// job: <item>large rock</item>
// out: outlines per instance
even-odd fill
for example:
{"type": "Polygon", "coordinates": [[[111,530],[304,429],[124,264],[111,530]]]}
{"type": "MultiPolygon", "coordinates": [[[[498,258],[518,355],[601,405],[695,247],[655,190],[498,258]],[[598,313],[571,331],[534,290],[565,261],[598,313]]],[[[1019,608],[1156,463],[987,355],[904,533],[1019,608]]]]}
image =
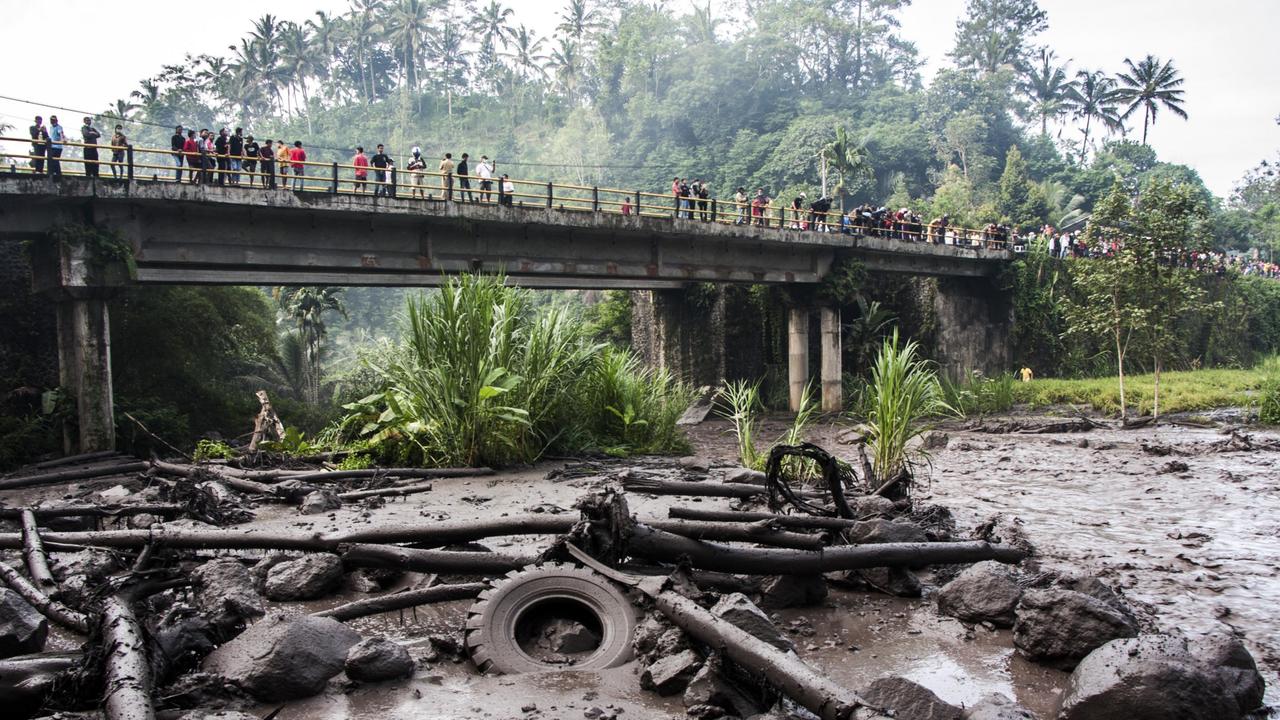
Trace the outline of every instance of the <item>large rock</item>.
{"type": "Polygon", "coordinates": [[[857,544],[927,542],[928,538],[924,530],[914,523],[892,520],[874,519],[855,523],[852,527],[844,531],[845,536],[849,542],[857,544]]]}
{"type": "Polygon", "coordinates": [[[850,498],[849,503],[856,517],[866,517],[874,515],[893,515],[897,511],[894,501],[879,495],[868,495],[850,498]]]}
{"type": "Polygon", "coordinates": [[[990,622],[1001,627],[1010,627],[1014,624],[1016,607],[1023,592],[1012,571],[1006,566],[994,561],[985,561],[971,566],[941,588],[937,596],[939,611],[970,623],[990,622]]]}
{"type": "Polygon", "coordinates": [[[708,658],[689,683],[683,695],[683,700],[686,710],[701,706],[712,706],[724,709],[722,714],[740,717],[746,717],[759,713],[760,709],[746,694],[723,677],[723,669],[718,657],[714,655],[708,658]]]}
{"type": "Polygon", "coordinates": [[[48,625],[46,619],[20,596],[11,590],[0,588],[0,659],[43,651],[48,633],[48,625]]]}
{"type": "Polygon", "coordinates": [[[298,512],[303,515],[320,514],[342,508],[342,503],[336,491],[327,488],[317,490],[306,495],[302,500],[299,506],[298,512]]]}
{"type": "Polygon", "coordinates": [[[797,607],[811,607],[821,603],[827,598],[828,590],[825,578],[820,575],[799,576],[795,575],[768,576],[761,584],[760,593],[760,607],[770,609],[777,609],[797,607]]]}
{"type": "Polygon", "coordinates": [[[220,558],[206,562],[191,574],[197,585],[194,600],[195,608],[207,619],[223,632],[228,632],[265,614],[265,605],[255,586],[249,571],[241,562],[232,558],[220,558]]]}
{"type": "Polygon", "coordinates": [[[304,615],[292,618],[279,614],[272,614],[251,626],[241,635],[219,648],[206,658],[202,666],[203,671],[223,678],[263,701],[283,701],[307,697],[321,692],[329,679],[343,670],[349,649],[361,640],[359,634],[342,623],[332,619],[304,615]]]}
{"type": "Polygon", "coordinates": [[[983,697],[976,703],[965,710],[963,714],[963,720],[1037,720],[1036,715],[1029,710],[1000,693],[992,693],[983,697]]]}
{"type": "Polygon", "coordinates": [[[655,691],[660,695],[667,696],[684,692],[703,664],[701,656],[695,651],[691,649],[672,655],[661,656],[642,671],[641,684],[643,688],[655,691]]]}
{"type": "Polygon", "coordinates": [[[284,601],[317,599],[337,589],[343,579],[343,569],[341,561],[336,555],[325,553],[316,553],[276,564],[267,573],[265,583],[265,594],[270,600],[284,601]]]}
{"type": "Polygon", "coordinates": [[[345,661],[345,672],[351,679],[366,682],[372,682],[405,678],[413,674],[414,663],[408,651],[401,645],[387,638],[379,636],[365,639],[350,648],[345,661]]]}
{"type": "Polygon", "coordinates": [[[878,678],[859,693],[870,705],[882,709],[892,711],[892,717],[913,720],[962,720],[962,712],[960,708],[944,702],[930,690],[909,680],[899,677],[878,678]]]}
{"type": "Polygon", "coordinates": [[[866,568],[848,571],[845,575],[845,581],[855,587],[876,591],[896,597],[921,597],[923,587],[918,577],[911,569],[900,567],[879,567],[877,568],[866,568]]]}
{"type": "Polygon", "coordinates": [[[1263,682],[1247,651],[1235,640],[1221,636],[1189,644],[1185,639],[1162,635],[1145,635],[1137,638],[1114,640],[1095,650],[1078,665],[1070,678],[1061,702],[1058,718],[1062,720],[1133,720],[1138,719],[1235,720],[1256,709],[1262,702],[1263,682]]]}
{"type": "Polygon", "coordinates": [[[226,638],[209,618],[194,608],[185,604],[176,604],[168,609],[152,631],[154,641],[153,658],[160,667],[160,680],[164,681],[193,668],[216,647],[216,643],[226,638]]]}
{"type": "Polygon", "coordinates": [[[1026,590],[1017,606],[1014,627],[1014,644],[1027,658],[1067,670],[1073,669],[1078,662],[1095,649],[1112,640],[1136,636],[1136,628],[1130,619],[1110,605],[1084,593],[1060,588],[1026,590]]]}
{"type": "Polygon", "coordinates": [[[741,593],[732,593],[722,597],[711,610],[713,614],[727,621],[759,639],[783,651],[794,650],[794,645],[772,622],[764,612],[741,593]]]}

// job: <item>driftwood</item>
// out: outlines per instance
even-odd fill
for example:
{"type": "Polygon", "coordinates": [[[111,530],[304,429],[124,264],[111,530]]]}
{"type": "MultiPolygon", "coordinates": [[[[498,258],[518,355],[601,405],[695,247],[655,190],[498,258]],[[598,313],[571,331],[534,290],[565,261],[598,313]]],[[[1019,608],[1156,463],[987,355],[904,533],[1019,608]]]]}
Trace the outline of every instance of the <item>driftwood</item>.
{"type": "Polygon", "coordinates": [[[0,659],[0,700],[8,716],[25,717],[34,712],[61,673],[83,663],[83,655],[77,652],[47,652],[0,659]]]}
{"type": "Polygon", "coordinates": [[[38,519],[85,516],[98,517],[111,517],[147,514],[162,516],[170,516],[182,514],[185,510],[184,506],[176,504],[148,504],[132,505],[108,504],[106,505],[73,505],[19,508],[0,508],[0,519],[21,519],[24,512],[30,512],[38,519]]]}
{"type": "Polygon", "coordinates": [[[21,519],[23,538],[23,553],[28,572],[34,584],[46,592],[57,585],[49,568],[45,551],[34,514],[29,510],[24,510],[21,514],[21,519]]]}
{"type": "Polygon", "coordinates": [[[149,466],[147,462],[135,462],[108,464],[39,474],[11,477],[0,479],[0,490],[8,490],[60,483],[99,477],[128,474],[147,470],[149,466]]]}
{"type": "Polygon", "coordinates": [[[826,516],[832,515],[845,518],[853,518],[853,513],[845,497],[846,479],[853,480],[852,472],[835,457],[821,448],[811,443],[802,443],[798,445],[778,445],[771,449],[766,466],[766,485],[768,489],[768,504],[771,510],[778,511],[789,505],[807,514],[826,516]],[[809,458],[822,468],[823,477],[834,511],[810,503],[782,477],[782,465],[785,457],[809,458]]]}
{"type": "Polygon", "coordinates": [[[61,466],[75,464],[83,464],[95,461],[99,461],[107,458],[124,457],[114,450],[107,450],[69,456],[32,464],[30,467],[36,469],[46,469],[61,466]]]}
{"type": "Polygon", "coordinates": [[[693,568],[734,573],[783,575],[812,575],[835,571],[879,567],[961,563],[970,563],[988,560],[1012,563],[1022,560],[1026,553],[1015,548],[978,541],[941,543],[890,543],[832,547],[819,551],[767,548],[751,548],[733,547],[690,539],[637,523],[632,529],[627,551],[633,556],[661,562],[686,562],[693,568]]]}
{"type": "Polygon", "coordinates": [[[101,619],[102,643],[106,656],[105,667],[103,707],[106,720],[154,720],[155,714],[151,698],[152,686],[145,636],[133,609],[133,597],[127,592],[106,597],[103,603],[101,619]]]}
{"type": "MultiPolygon", "coordinates": [[[[630,491],[661,495],[674,495],[741,498],[748,498],[766,495],[768,491],[767,486],[742,483],[722,483],[710,481],[690,481],[664,480],[642,477],[627,477],[622,480],[623,488],[630,491]]],[[[797,493],[803,497],[818,498],[821,494],[806,492],[797,493]]]]}
{"type": "Polygon", "coordinates": [[[439,602],[474,598],[490,586],[486,583],[462,583],[435,586],[385,594],[378,597],[352,602],[312,614],[319,617],[330,617],[340,621],[345,621],[365,616],[439,602]]]}
{"type": "Polygon", "coordinates": [[[489,467],[465,468],[387,468],[323,471],[271,470],[261,471],[244,470],[224,466],[219,469],[225,473],[248,479],[261,481],[290,480],[302,482],[325,482],[342,480],[380,478],[408,478],[427,479],[488,476],[496,473],[489,467]]]}
{"type": "Polygon", "coordinates": [[[203,473],[207,473],[214,479],[237,491],[279,499],[283,497],[278,488],[267,484],[235,476],[222,472],[222,468],[210,465],[204,466],[186,465],[154,460],[150,465],[155,471],[166,475],[191,478],[199,476],[203,473]]]}
{"type": "Polygon", "coordinates": [[[253,434],[248,448],[249,452],[256,452],[258,444],[265,439],[279,440],[283,437],[285,430],[284,425],[275,412],[269,400],[267,393],[262,389],[255,393],[260,403],[260,411],[255,417],[253,434]]]}
{"type": "Polygon", "coordinates": [[[355,491],[350,491],[338,494],[338,498],[344,502],[353,502],[370,497],[406,496],[412,494],[430,491],[434,488],[431,482],[413,484],[355,491]]]}
{"type": "Polygon", "coordinates": [[[783,652],[729,622],[715,616],[692,600],[666,587],[666,580],[661,578],[644,579],[621,573],[599,563],[585,553],[570,545],[568,549],[577,559],[603,575],[617,582],[637,588],[652,599],[654,606],[674,624],[702,643],[718,650],[738,666],[766,679],[769,683],[824,720],[852,720],[874,717],[874,710],[857,694],[818,672],[794,655],[783,652]]]}
{"type": "Polygon", "coordinates": [[[768,522],[771,526],[798,529],[811,529],[842,530],[854,527],[860,521],[852,519],[803,515],[782,515],[765,512],[721,511],[681,507],[671,507],[668,511],[669,517],[690,520],[720,522],[749,523],[768,522]]]}
{"type": "Polygon", "coordinates": [[[701,522],[682,520],[654,520],[645,521],[647,525],[656,529],[692,539],[756,543],[779,547],[812,550],[819,550],[827,544],[824,536],[782,531],[773,527],[767,522],[757,523],[701,522]]]}
{"type": "Polygon", "coordinates": [[[51,599],[28,581],[18,572],[4,563],[0,563],[0,579],[37,611],[56,624],[78,633],[88,635],[89,625],[87,617],[51,599]]]}
{"type": "Polygon", "coordinates": [[[357,544],[350,547],[343,556],[343,563],[360,566],[391,567],[422,572],[496,574],[518,569],[537,562],[537,557],[530,555],[521,556],[484,552],[466,552],[416,549],[382,545],[357,544]]]}

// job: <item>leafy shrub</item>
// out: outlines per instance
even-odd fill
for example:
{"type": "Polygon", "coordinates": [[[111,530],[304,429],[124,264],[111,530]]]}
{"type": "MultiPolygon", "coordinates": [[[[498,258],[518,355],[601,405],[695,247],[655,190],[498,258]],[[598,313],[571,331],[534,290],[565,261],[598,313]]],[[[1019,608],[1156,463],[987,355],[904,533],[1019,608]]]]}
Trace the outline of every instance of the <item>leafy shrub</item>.
{"type": "Polygon", "coordinates": [[[214,459],[230,459],[236,457],[237,452],[224,442],[205,439],[201,439],[197,444],[192,456],[194,461],[199,462],[214,459]]]}
{"type": "Polygon", "coordinates": [[[1259,391],[1259,420],[1263,423],[1273,425],[1280,425],[1280,374],[1274,374],[1267,377],[1259,391]]]}

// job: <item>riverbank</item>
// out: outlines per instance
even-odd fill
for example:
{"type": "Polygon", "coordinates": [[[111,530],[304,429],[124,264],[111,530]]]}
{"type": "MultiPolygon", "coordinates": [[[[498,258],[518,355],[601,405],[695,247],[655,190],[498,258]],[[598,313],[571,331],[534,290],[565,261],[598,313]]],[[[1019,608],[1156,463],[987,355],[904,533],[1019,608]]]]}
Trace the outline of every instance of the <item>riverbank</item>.
{"type": "MultiPolygon", "coordinates": [[[[1222,408],[1255,408],[1261,403],[1261,393],[1269,378],[1280,378],[1280,357],[1273,357],[1249,369],[1205,369],[1190,371],[1162,372],[1160,380],[1160,413],[1199,412],[1222,408]]],[[[1056,405],[1067,405],[1085,408],[1110,416],[1119,416],[1120,398],[1118,377],[1111,376],[1100,378],[1068,379],[1050,378],[1014,383],[1014,401],[1033,411],[1056,405]]],[[[1130,415],[1148,415],[1153,410],[1155,374],[1125,375],[1126,401],[1130,415]]]]}

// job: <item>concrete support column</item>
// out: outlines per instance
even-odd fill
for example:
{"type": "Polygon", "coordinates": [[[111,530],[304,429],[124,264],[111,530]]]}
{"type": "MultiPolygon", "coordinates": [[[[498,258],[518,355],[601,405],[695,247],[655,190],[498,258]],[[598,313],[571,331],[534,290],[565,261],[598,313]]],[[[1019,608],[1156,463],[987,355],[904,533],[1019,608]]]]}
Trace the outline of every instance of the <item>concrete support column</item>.
{"type": "Polygon", "coordinates": [[[1012,332],[1014,320],[1012,293],[1000,287],[996,281],[988,278],[940,277],[937,281],[934,309],[936,317],[938,362],[942,370],[949,378],[960,380],[976,370],[991,378],[1014,370],[1012,363],[1012,332]]]}
{"type": "Polygon", "coordinates": [[[840,312],[839,307],[824,307],[820,309],[821,387],[821,408],[824,413],[838,412],[843,409],[842,367],[842,346],[840,312]]]}
{"type": "Polygon", "coordinates": [[[68,298],[57,303],[59,373],[61,388],[75,398],[78,418],[78,439],[73,438],[69,428],[64,433],[64,449],[69,453],[83,453],[115,449],[115,434],[110,355],[110,334],[107,301],[101,298],[79,299],[68,298]]]}
{"type": "Polygon", "coordinates": [[[725,295],[723,285],[710,288],[695,286],[688,289],[676,290],[645,290],[632,292],[632,347],[649,367],[668,369],[681,379],[695,386],[713,388],[721,384],[725,376],[725,295]]]}
{"type": "Polygon", "coordinates": [[[806,309],[793,307],[789,310],[788,319],[788,371],[790,408],[793,412],[799,410],[805,388],[809,379],[809,314],[806,309]]]}

